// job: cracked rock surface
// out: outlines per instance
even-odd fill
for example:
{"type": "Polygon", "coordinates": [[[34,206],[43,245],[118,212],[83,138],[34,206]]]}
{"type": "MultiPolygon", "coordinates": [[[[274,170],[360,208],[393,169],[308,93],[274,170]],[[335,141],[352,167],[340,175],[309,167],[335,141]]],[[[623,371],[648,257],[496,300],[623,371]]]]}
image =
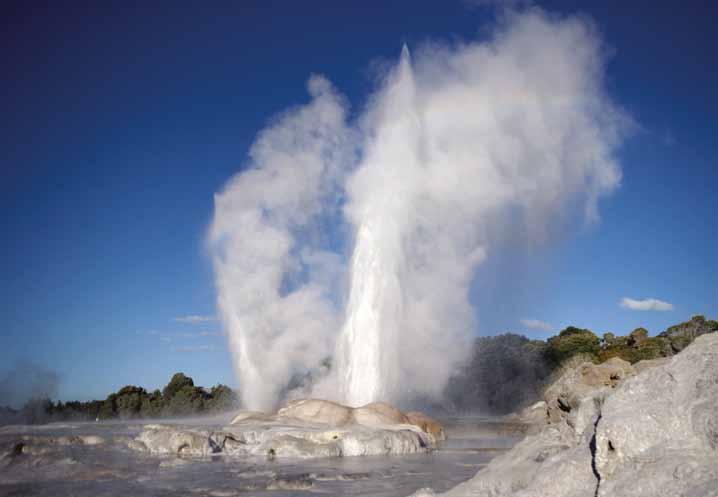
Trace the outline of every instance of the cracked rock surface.
{"type": "MultiPolygon", "coordinates": [[[[448,497],[470,496],[489,497],[718,497],[718,333],[702,335],[678,355],[639,371],[617,361],[598,366],[586,364],[566,373],[547,390],[546,415],[548,422],[537,434],[527,437],[508,452],[496,458],[473,478],[442,494],[448,497]]],[[[414,497],[435,495],[430,488],[415,492],[414,497]]]]}

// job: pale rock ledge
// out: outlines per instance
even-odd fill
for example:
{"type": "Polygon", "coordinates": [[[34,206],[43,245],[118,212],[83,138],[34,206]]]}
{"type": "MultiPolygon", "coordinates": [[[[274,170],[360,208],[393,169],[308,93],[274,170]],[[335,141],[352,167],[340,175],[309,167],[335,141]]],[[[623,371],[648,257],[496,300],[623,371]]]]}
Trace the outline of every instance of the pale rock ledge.
{"type": "Polygon", "coordinates": [[[131,449],[156,454],[199,456],[219,455],[302,458],[411,454],[429,451],[445,438],[443,427],[430,417],[418,412],[404,413],[386,403],[374,403],[357,408],[317,399],[305,399],[291,402],[274,414],[255,412],[240,412],[235,416],[230,425],[213,430],[189,426],[157,424],[145,426],[140,435],[127,444],[131,449]]]}

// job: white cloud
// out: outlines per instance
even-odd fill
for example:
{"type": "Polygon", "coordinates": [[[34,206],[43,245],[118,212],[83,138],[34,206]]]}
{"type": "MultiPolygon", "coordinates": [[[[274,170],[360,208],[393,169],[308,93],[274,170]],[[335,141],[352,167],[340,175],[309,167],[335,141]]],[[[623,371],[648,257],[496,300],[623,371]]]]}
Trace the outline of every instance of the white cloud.
{"type": "Polygon", "coordinates": [[[549,323],[535,319],[521,319],[520,321],[526,328],[538,330],[548,332],[552,332],[553,328],[549,323]]]}
{"type": "Polygon", "coordinates": [[[674,309],[674,306],[670,303],[653,298],[649,298],[641,300],[637,300],[625,297],[621,300],[620,305],[623,308],[636,311],[670,311],[674,309]]]}
{"type": "Polygon", "coordinates": [[[188,315],[186,316],[182,316],[174,318],[174,321],[184,323],[192,324],[196,324],[215,321],[217,320],[217,316],[199,315],[188,315]]]}

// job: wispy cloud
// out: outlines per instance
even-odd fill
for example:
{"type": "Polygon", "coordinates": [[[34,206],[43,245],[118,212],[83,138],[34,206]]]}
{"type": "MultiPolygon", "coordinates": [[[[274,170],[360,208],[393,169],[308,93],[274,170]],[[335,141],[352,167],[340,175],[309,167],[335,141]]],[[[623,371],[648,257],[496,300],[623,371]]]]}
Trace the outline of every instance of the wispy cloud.
{"type": "Polygon", "coordinates": [[[212,351],[216,350],[216,347],[212,345],[196,345],[192,346],[176,346],[171,348],[172,351],[177,352],[203,352],[212,351]]]}
{"type": "Polygon", "coordinates": [[[538,330],[547,332],[551,332],[554,328],[548,323],[540,320],[534,319],[521,319],[520,321],[526,328],[538,330]]]}
{"type": "Polygon", "coordinates": [[[625,297],[620,301],[620,306],[623,308],[636,311],[670,311],[674,309],[674,306],[670,303],[653,298],[648,298],[641,300],[637,300],[625,297]]]}
{"type": "Polygon", "coordinates": [[[217,316],[201,315],[188,315],[186,316],[182,316],[174,318],[174,321],[182,323],[195,324],[199,324],[201,323],[217,321],[217,316]]]}

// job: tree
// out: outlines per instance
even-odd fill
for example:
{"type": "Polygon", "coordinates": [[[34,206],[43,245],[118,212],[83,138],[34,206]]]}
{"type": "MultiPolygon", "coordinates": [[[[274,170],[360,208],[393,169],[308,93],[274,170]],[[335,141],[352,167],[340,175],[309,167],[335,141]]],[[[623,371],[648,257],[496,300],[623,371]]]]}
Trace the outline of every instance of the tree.
{"type": "Polygon", "coordinates": [[[145,418],[158,418],[162,416],[166,407],[165,401],[159,389],[158,389],[144,397],[141,408],[141,415],[145,418]]]}
{"type": "Polygon", "coordinates": [[[644,342],[648,339],[648,331],[644,328],[640,327],[633,330],[629,335],[627,342],[629,346],[639,345],[644,342]]]}
{"type": "Polygon", "coordinates": [[[129,385],[119,390],[114,397],[114,410],[116,415],[122,419],[127,419],[140,417],[142,405],[144,400],[147,396],[147,392],[143,388],[135,386],[129,385]]]}
{"type": "Polygon", "coordinates": [[[166,402],[169,402],[176,394],[178,392],[185,387],[194,387],[194,383],[192,378],[186,376],[181,372],[174,374],[170,381],[164,388],[162,392],[166,402]]]}
{"type": "Polygon", "coordinates": [[[219,384],[211,388],[210,394],[210,398],[206,403],[207,410],[215,412],[222,412],[236,407],[238,399],[232,389],[227,386],[222,384],[219,384]]]}
{"type": "Polygon", "coordinates": [[[558,336],[550,337],[547,342],[546,358],[552,368],[556,368],[563,362],[576,354],[585,354],[595,360],[597,359],[600,351],[600,340],[591,330],[569,326],[560,332],[558,336]]]}
{"type": "Polygon", "coordinates": [[[185,384],[181,389],[175,392],[168,405],[168,413],[173,416],[181,416],[199,414],[203,412],[205,408],[205,401],[208,397],[204,390],[189,384],[185,384]]]}

